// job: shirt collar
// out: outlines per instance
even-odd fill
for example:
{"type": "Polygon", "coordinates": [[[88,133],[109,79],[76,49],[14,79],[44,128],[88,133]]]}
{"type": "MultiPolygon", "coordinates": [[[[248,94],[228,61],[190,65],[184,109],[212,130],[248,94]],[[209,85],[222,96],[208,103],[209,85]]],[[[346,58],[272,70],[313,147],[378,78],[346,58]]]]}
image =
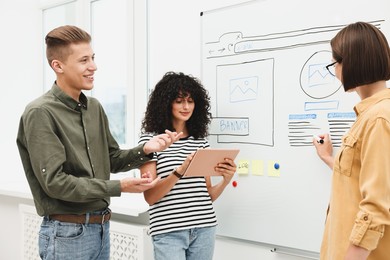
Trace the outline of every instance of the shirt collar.
{"type": "Polygon", "coordinates": [[[87,111],[88,99],[83,92],[81,92],[79,98],[79,102],[75,100],[63,91],[61,89],[55,82],[50,90],[54,96],[56,96],[59,100],[67,106],[75,110],[80,111],[81,107],[82,108],[86,109],[87,111]]]}
{"type": "Polygon", "coordinates": [[[357,104],[354,108],[356,115],[358,115],[362,113],[368,109],[373,105],[385,99],[390,99],[390,89],[385,89],[383,90],[378,92],[371,96],[367,98],[366,98],[357,104]]]}

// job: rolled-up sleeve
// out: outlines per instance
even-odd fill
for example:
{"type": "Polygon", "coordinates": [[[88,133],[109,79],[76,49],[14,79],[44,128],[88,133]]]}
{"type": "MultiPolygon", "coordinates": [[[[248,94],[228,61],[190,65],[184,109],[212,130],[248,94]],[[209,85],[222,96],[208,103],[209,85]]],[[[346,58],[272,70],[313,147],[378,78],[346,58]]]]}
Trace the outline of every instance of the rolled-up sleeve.
{"type": "Polygon", "coordinates": [[[380,225],[374,228],[373,223],[372,225],[373,216],[361,211],[360,211],[355,221],[355,224],[353,228],[352,233],[350,237],[351,243],[360,247],[362,247],[370,251],[375,249],[380,239],[383,235],[384,229],[384,225],[380,225]]]}

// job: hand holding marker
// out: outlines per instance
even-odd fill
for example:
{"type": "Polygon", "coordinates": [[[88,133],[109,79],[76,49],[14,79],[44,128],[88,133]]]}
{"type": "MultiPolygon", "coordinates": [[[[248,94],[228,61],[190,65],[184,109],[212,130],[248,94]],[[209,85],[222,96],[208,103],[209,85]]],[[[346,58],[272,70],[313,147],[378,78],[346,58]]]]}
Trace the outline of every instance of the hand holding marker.
{"type": "Polygon", "coordinates": [[[317,135],[313,135],[313,137],[318,143],[323,144],[324,142],[324,140],[318,136],[317,135]]]}

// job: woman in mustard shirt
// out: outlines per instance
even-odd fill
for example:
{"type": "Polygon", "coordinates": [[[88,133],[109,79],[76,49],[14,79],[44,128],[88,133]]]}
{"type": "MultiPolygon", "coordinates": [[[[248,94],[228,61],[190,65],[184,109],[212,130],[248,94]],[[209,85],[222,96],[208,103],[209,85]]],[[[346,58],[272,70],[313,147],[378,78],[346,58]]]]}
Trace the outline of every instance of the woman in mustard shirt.
{"type": "Polygon", "coordinates": [[[388,42],[382,32],[370,23],[358,22],[347,26],[338,33],[331,41],[333,62],[326,67],[336,77],[341,81],[346,92],[356,92],[362,100],[353,108],[358,118],[349,131],[343,138],[342,145],[337,155],[333,159],[332,152],[332,144],[328,134],[320,135],[324,142],[313,141],[319,156],[329,167],[333,169],[331,197],[321,249],[321,259],[328,260],[352,259],[356,260],[365,259],[386,260],[390,259],[390,91],[386,85],[386,81],[390,79],[390,54],[388,42]]]}

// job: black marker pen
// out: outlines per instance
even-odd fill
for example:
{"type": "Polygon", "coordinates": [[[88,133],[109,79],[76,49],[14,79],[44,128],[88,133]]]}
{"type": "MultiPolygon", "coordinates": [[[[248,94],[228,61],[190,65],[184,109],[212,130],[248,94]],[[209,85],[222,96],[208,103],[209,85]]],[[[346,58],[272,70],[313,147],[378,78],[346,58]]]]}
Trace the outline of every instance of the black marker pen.
{"type": "Polygon", "coordinates": [[[323,144],[324,142],[324,140],[318,136],[317,135],[313,135],[313,139],[314,137],[318,143],[323,144]]]}

